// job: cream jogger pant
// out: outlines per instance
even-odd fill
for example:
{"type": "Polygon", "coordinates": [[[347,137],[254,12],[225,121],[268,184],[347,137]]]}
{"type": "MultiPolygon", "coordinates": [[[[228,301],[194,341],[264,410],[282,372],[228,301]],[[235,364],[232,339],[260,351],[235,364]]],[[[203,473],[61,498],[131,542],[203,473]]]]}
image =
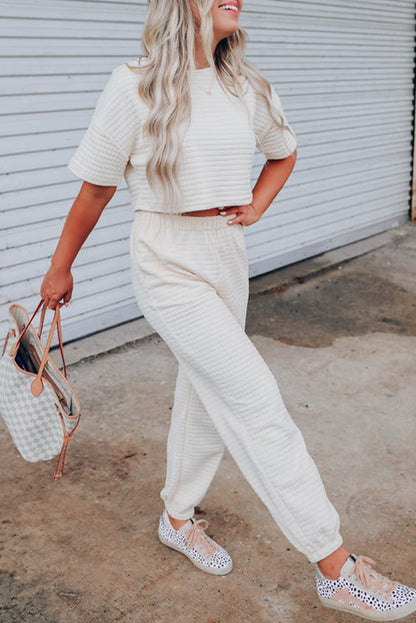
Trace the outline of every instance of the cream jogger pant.
{"type": "Polygon", "coordinates": [[[331,553],[341,545],[338,514],[328,499],[316,466],[307,451],[302,435],[285,408],[275,377],[244,330],[248,295],[248,269],[243,225],[227,225],[227,218],[220,216],[195,217],[144,211],[138,211],[135,215],[130,244],[133,285],[138,303],[145,317],[166,343],[179,363],[167,448],[167,469],[165,485],[160,494],[167,510],[174,518],[185,519],[193,516],[194,508],[203,498],[216,472],[226,446],[244,476],[266,506],[282,531],[295,547],[306,555],[311,562],[317,562],[331,553]]]}

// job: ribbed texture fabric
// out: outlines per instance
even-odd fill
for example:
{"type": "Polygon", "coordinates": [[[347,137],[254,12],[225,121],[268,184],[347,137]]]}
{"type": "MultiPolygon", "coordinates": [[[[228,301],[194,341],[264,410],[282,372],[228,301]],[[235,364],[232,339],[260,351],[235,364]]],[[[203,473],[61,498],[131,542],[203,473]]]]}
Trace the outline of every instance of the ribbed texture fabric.
{"type": "MultiPolygon", "coordinates": [[[[269,160],[288,157],[296,149],[296,138],[286,129],[281,130],[273,121],[262,98],[246,83],[245,105],[239,99],[224,92],[211,68],[192,71],[191,93],[192,103],[191,123],[183,138],[184,158],[179,179],[184,192],[184,202],[180,211],[190,211],[222,206],[247,204],[252,201],[251,180],[252,163],[256,145],[269,160]]],[[[124,64],[115,68],[98,101],[90,124],[68,166],[75,175],[89,182],[100,185],[118,185],[124,174],[129,190],[133,209],[166,212],[179,211],[172,206],[163,205],[148,183],[145,170],[150,151],[149,141],[143,137],[143,125],[149,111],[137,94],[139,75],[124,64]]],[[[273,101],[286,123],[288,123],[277,92],[272,88],[273,101]]],[[[128,63],[137,66],[139,62],[136,58],[128,63]]]]}
{"type": "Polygon", "coordinates": [[[86,132],[77,152],[76,157],[72,158],[69,165],[72,172],[81,178],[91,183],[106,186],[118,186],[123,177],[126,166],[126,154],[110,135],[93,120],[86,132]],[[86,163],[88,163],[88,171],[86,168],[86,163]]]}
{"type": "Polygon", "coordinates": [[[171,425],[168,438],[166,483],[160,494],[168,511],[174,518],[189,518],[207,490],[217,469],[226,445],[244,476],[264,503],[287,538],[314,563],[325,557],[341,545],[338,514],[328,499],[315,464],[306,449],[302,435],[285,408],[275,377],[244,330],[248,295],[248,267],[243,225],[228,225],[225,216],[197,217],[140,211],[135,214],[130,247],[134,291],[144,316],[169,346],[179,363],[171,425]]]}

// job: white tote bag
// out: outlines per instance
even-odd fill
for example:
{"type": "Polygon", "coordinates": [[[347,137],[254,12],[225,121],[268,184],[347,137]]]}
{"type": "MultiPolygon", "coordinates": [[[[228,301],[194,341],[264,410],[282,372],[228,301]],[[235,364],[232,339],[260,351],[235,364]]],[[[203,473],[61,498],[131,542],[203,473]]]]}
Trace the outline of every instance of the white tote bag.
{"type": "Polygon", "coordinates": [[[33,462],[47,460],[59,455],[55,478],[61,478],[68,444],[80,418],[80,403],[66,377],[66,369],[63,352],[59,304],[56,308],[45,347],[40,340],[47,306],[41,301],[30,320],[25,307],[13,303],[9,309],[10,330],[7,334],[0,363],[0,412],[19,452],[26,461],[33,462]],[[63,373],[59,370],[49,357],[50,346],[55,329],[57,329],[63,364],[63,373]],[[42,306],[41,317],[38,332],[33,328],[32,321],[42,306]]]}

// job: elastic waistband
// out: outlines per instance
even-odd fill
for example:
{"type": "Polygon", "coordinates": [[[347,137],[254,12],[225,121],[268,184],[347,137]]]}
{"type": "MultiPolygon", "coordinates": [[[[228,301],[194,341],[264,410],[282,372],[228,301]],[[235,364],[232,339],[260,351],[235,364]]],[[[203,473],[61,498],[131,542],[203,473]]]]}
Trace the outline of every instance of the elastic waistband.
{"type": "Polygon", "coordinates": [[[227,221],[230,217],[220,215],[216,216],[195,216],[157,212],[142,210],[135,210],[135,219],[140,221],[142,226],[146,226],[146,222],[150,225],[156,225],[164,226],[170,229],[185,231],[202,231],[225,230],[239,229],[244,226],[240,224],[228,225],[227,221]]]}

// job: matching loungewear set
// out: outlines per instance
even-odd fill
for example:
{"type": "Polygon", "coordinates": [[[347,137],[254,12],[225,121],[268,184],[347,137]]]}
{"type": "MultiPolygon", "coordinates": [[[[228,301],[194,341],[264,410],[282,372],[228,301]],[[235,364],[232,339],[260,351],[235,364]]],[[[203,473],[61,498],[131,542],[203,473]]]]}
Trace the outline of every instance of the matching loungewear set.
{"type": "MultiPolygon", "coordinates": [[[[160,494],[170,515],[178,519],[189,519],[206,493],[219,465],[226,446],[242,473],[292,544],[314,562],[326,557],[341,545],[338,514],[326,495],[319,473],[305,446],[302,435],[285,408],[276,379],[244,330],[248,297],[248,267],[243,224],[228,225],[226,216],[195,217],[171,212],[150,189],[145,172],[149,146],[142,129],[148,110],[137,93],[139,75],[124,64],[115,69],[99,98],[90,124],[68,166],[75,175],[93,184],[115,187],[125,177],[135,215],[130,241],[131,264],[134,290],[141,311],[171,350],[179,363],[167,448],[167,470],[165,484],[160,494]]],[[[251,171],[256,146],[269,159],[283,159],[296,149],[296,140],[289,130],[276,127],[263,100],[247,82],[245,92],[246,108],[240,99],[224,92],[211,68],[192,71],[191,86],[192,112],[190,125],[183,138],[184,159],[180,179],[184,193],[183,212],[226,206],[249,204],[252,200],[251,171]]],[[[273,102],[287,123],[278,95],[272,88],[273,102]]],[[[139,60],[128,62],[136,67],[139,60]]]]}

